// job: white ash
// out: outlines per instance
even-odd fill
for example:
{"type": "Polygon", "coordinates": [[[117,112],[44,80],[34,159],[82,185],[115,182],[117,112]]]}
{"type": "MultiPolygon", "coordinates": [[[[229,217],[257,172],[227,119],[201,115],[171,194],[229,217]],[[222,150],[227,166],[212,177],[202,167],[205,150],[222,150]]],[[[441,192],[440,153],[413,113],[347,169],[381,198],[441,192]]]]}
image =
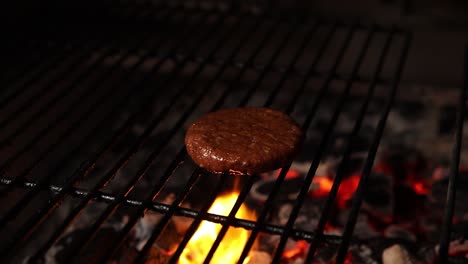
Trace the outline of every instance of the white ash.
{"type": "MultiPolygon", "coordinates": [[[[294,225],[295,228],[300,228],[306,230],[313,230],[317,226],[321,211],[318,202],[311,198],[306,198],[304,205],[301,209],[297,218],[294,225]]],[[[271,223],[277,225],[284,226],[287,222],[289,218],[291,212],[293,208],[293,201],[280,202],[277,209],[273,211],[274,213],[272,216],[271,223]]]]}
{"type": "MultiPolygon", "coordinates": [[[[370,221],[366,213],[361,211],[359,214],[354,230],[354,235],[356,238],[363,239],[368,239],[380,236],[379,232],[375,230],[373,226],[371,226],[370,221]]],[[[339,216],[339,220],[341,225],[344,226],[349,216],[350,210],[351,209],[344,209],[346,210],[342,210],[342,212],[339,216]]]]}
{"type": "Polygon", "coordinates": [[[357,245],[355,246],[351,246],[350,249],[354,257],[354,259],[358,259],[358,261],[354,261],[357,263],[370,264],[375,264],[379,263],[373,258],[373,252],[371,248],[369,246],[365,245],[357,245]]]}
{"type": "Polygon", "coordinates": [[[281,206],[278,212],[277,217],[277,222],[276,224],[283,226],[288,222],[288,220],[293,208],[293,205],[291,204],[286,204],[282,206],[281,206]]]}
{"type": "Polygon", "coordinates": [[[411,256],[407,250],[403,247],[400,245],[396,244],[384,250],[382,254],[382,263],[385,264],[422,264],[422,263],[416,260],[415,259],[415,258],[411,256]]]}
{"type": "MultiPolygon", "coordinates": [[[[281,170],[276,170],[274,171],[261,174],[262,180],[255,182],[250,192],[250,197],[258,202],[264,202],[268,197],[269,193],[262,193],[257,190],[266,183],[274,183],[276,180],[281,170]]],[[[315,173],[316,177],[324,177],[328,175],[333,175],[337,162],[336,160],[328,159],[320,163],[315,173]]],[[[308,172],[311,166],[311,162],[304,162],[294,161],[291,165],[290,170],[293,171],[299,172],[300,176],[299,177],[303,178],[308,172]]],[[[296,191],[296,192],[288,194],[286,198],[293,200],[298,196],[299,190],[296,191]]],[[[313,190],[319,187],[314,183],[310,185],[310,190],[313,190]]]]}
{"type": "Polygon", "coordinates": [[[156,224],[161,220],[162,216],[163,215],[155,213],[150,211],[149,211],[145,213],[145,214],[135,225],[133,228],[133,232],[134,238],[137,242],[136,246],[135,247],[136,249],[141,250],[146,243],[147,240],[149,239],[156,224]]]}
{"type": "MultiPolygon", "coordinates": [[[[158,213],[149,210],[145,212],[144,217],[140,218],[133,228],[133,237],[136,242],[135,249],[141,250],[148,240],[152,234],[155,227],[160,221],[163,216],[162,214],[158,213]]],[[[179,217],[175,216],[170,220],[174,223],[175,229],[179,234],[185,232],[192,221],[193,220],[183,217],[179,217]]],[[[176,195],[171,193],[164,198],[161,202],[165,204],[172,204],[176,197],[176,195]]],[[[184,203],[182,206],[189,207],[189,203],[184,203]]]]}

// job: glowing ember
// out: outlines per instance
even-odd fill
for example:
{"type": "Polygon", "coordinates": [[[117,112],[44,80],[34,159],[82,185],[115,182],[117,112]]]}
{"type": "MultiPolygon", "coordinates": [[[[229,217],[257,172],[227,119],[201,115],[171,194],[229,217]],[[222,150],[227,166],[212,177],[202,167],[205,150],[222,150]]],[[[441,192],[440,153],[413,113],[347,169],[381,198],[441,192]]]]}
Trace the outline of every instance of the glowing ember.
{"type": "MultiPolygon", "coordinates": [[[[221,229],[221,225],[219,224],[203,221],[187,245],[182,254],[179,261],[180,264],[193,264],[202,263],[210,250],[217,236],[221,229]]],[[[242,228],[236,228],[230,227],[227,232],[212,259],[210,263],[221,263],[226,264],[237,263],[237,262],[248,239],[250,232],[242,228]]],[[[235,203],[238,197],[238,193],[233,192],[219,197],[215,200],[208,212],[225,216],[229,214],[235,203]]],[[[247,209],[245,206],[241,206],[235,217],[237,218],[251,220],[255,221],[255,214],[247,209]]]]}
{"type": "Polygon", "coordinates": [[[428,187],[421,182],[414,182],[412,185],[413,190],[418,194],[421,195],[427,195],[430,191],[428,187]]]}
{"type": "Polygon", "coordinates": [[[344,264],[352,264],[353,262],[352,254],[349,252],[348,253],[346,256],[345,261],[344,259],[344,264]]]}
{"type": "MultiPolygon", "coordinates": [[[[276,170],[272,173],[266,173],[262,174],[262,178],[263,180],[276,179],[278,178],[282,170],[281,169],[277,169],[279,170],[276,170]]],[[[289,169],[286,174],[285,177],[286,180],[291,179],[293,179],[301,176],[300,172],[296,170],[290,169],[289,169]]]]}
{"type": "Polygon", "coordinates": [[[339,208],[346,208],[347,206],[348,201],[351,200],[359,184],[360,179],[360,175],[359,174],[355,174],[343,180],[339,188],[338,193],[338,200],[337,200],[339,208]]]}
{"type": "Polygon", "coordinates": [[[313,190],[312,195],[320,197],[325,196],[329,193],[331,189],[333,184],[333,180],[327,177],[314,177],[313,181],[313,185],[317,185],[318,186],[317,188],[313,190]]]}
{"type": "MultiPolygon", "coordinates": [[[[360,174],[355,174],[343,179],[338,190],[337,203],[340,208],[345,208],[348,202],[353,196],[358,186],[360,178],[360,174]]],[[[313,186],[318,186],[309,192],[312,196],[319,197],[327,196],[331,189],[333,184],[333,180],[327,177],[322,177],[318,176],[313,179],[313,186]]]]}
{"type": "Polygon", "coordinates": [[[291,259],[295,259],[297,257],[303,257],[306,252],[308,247],[308,243],[302,240],[297,241],[297,242],[295,247],[288,249],[283,252],[283,257],[289,260],[291,259]]]}

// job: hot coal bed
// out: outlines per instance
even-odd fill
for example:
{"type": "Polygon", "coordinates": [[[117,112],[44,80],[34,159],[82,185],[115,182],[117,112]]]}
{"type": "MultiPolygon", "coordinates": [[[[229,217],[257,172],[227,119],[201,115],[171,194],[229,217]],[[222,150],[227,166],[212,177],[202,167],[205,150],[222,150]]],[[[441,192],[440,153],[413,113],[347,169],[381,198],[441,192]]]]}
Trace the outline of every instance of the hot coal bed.
{"type": "Polygon", "coordinates": [[[467,263],[468,247],[465,239],[468,218],[465,197],[468,193],[466,149],[460,143],[463,122],[457,119],[462,109],[460,89],[441,91],[399,83],[411,42],[411,33],[403,29],[363,23],[305,19],[273,18],[265,15],[236,13],[196,6],[129,4],[124,2],[119,5],[99,6],[79,23],[52,8],[41,31],[14,31],[10,41],[3,44],[7,63],[1,79],[6,88],[0,100],[1,172],[0,256],[5,262],[60,263],[73,260],[79,263],[209,263],[310,263],[436,263],[447,258],[453,263],[467,263]],[[186,154],[183,141],[186,128],[203,114],[217,109],[238,106],[267,106],[288,113],[305,129],[307,138],[299,154],[289,167],[259,175],[213,174],[196,167],[186,154]],[[454,166],[459,168],[456,202],[448,230],[446,203],[454,166]]]}

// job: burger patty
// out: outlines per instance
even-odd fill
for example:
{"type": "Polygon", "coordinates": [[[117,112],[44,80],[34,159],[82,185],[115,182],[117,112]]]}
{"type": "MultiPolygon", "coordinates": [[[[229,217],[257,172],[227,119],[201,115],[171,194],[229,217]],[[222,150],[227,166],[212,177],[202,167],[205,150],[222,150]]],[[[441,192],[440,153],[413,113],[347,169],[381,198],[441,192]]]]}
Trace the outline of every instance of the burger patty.
{"type": "Polygon", "coordinates": [[[296,122],[282,112],[266,108],[256,107],[225,109],[207,114],[197,121],[188,129],[185,139],[187,151],[195,163],[201,167],[214,172],[232,172],[252,174],[270,171],[287,165],[293,158],[298,151],[304,137],[304,133],[296,122]]]}

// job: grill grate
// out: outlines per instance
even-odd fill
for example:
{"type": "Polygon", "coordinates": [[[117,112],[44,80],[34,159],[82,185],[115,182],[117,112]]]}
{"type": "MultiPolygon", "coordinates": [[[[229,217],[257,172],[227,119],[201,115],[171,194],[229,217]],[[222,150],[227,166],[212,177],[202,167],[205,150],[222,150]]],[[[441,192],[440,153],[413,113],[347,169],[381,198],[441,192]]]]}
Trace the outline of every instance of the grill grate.
{"type": "MultiPolygon", "coordinates": [[[[202,220],[206,220],[222,224],[222,229],[204,262],[208,264],[230,226],[253,230],[238,262],[243,264],[260,232],[279,235],[280,241],[272,261],[278,263],[289,238],[305,240],[311,244],[306,261],[311,261],[319,246],[325,243],[339,245],[337,263],[344,262],[369,177],[386,122],[394,101],[411,40],[410,33],[395,27],[389,28],[357,22],[349,25],[340,21],[275,19],[264,15],[237,14],[215,11],[162,6],[158,8],[117,8],[110,10],[127,22],[118,30],[115,25],[105,24],[90,32],[96,39],[66,33],[43,36],[48,41],[44,47],[39,36],[37,42],[24,44],[28,54],[35,54],[26,64],[13,68],[2,77],[8,87],[0,100],[1,154],[1,197],[11,205],[0,212],[0,228],[9,232],[1,241],[0,255],[11,260],[24,253],[34,262],[39,261],[85,210],[96,204],[104,206],[82,237],[77,247],[67,253],[68,258],[83,254],[102,226],[122,207],[129,209],[130,215],[116,237],[96,259],[100,262],[115,255],[142,214],[148,209],[160,213],[162,217],[136,258],[140,264],[173,216],[186,216],[194,220],[169,262],[174,264],[202,220]],[[190,163],[181,139],[185,126],[205,112],[229,106],[261,105],[278,108],[294,116],[301,100],[307,102],[307,114],[300,118],[304,131],[308,131],[330,93],[336,94],[338,99],[331,117],[315,150],[313,160],[286,225],[282,226],[270,224],[266,220],[278,196],[290,166],[282,169],[256,221],[238,219],[234,216],[246,199],[258,176],[246,177],[240,187],[240,195],[228,217],[207,213],[212,202],[226,187],[226,175],[212,175],[190,163]],[[341,114],[354,88],[364,89],[364,100],[350,134],[332,187],[315,230],[296,229],[294,225],[318,166],[327,148],[341,114]],[[361,129],[372,99],[383,95],[385,101],[362,172],[350,215],[342,236],[324,235],[325,225],[353,149],[352,143],[361,129]],[[197,183],[207,177],[216,181],[198,210],[181,206],[197,183]],[[175,199],[170,205],[156,200],[166,186],[184,172],[179,172],[186,165],[192,173],[179,187],[175,199]],[[45,232],[43,227],[67,199],[75,202],[50,232],[45,232]],[[127,144],[128,136],[143,122],[143,129],[127,144]],[[146,179],[156,169],[159,173],[155,180],[146,179]],[[112,151],[122,144],[126,145],[123,151],[112,151]],[[34,247],[27,247],[28,241],[38,242],[34,247]],[[146,25],[134,24],[130,21],[144,21],[146,25]],[[165,126],[166,133],[154,135],[165,126]],[[134,167],[132,173],[124,172],[127,167],[134,167]],[[176,142],[175,150],[171,148],[171,142],[176,142]],[[123,179],[121,174],[132,175],[123,179]],[[147,181],[146,187],[138,187],[147,181]]],[[[454,209],[449,205],[441,246],[441,258],[447,259],[449,224],[454,209]]],[[[454,159],[459,160],[462,123],[460,117],[454,159]]],[[[454,205],[454,183],[457,175],[454,170],[448,203],[454,205]]],[[[464,92],[460,104],[464,106],[464,92]]]]}
{"type": "Polygon", "coordinates": [[[440,261],[442,262],[447,261],[448,257],[452,221],[454,214],[457,181],[459,177],[460,160],[462,143],[463,127],[465,112],[467,80],[468,76],[467,74],[468,66],[468,50],[465,50],[465,61],[463,77],[464,77],[464,82],[461,88],[461,92],[458,107],[455,143],[453,150],[450,175],[449,178],[449,182],[445,212],[440,240],[440,261]]]}

